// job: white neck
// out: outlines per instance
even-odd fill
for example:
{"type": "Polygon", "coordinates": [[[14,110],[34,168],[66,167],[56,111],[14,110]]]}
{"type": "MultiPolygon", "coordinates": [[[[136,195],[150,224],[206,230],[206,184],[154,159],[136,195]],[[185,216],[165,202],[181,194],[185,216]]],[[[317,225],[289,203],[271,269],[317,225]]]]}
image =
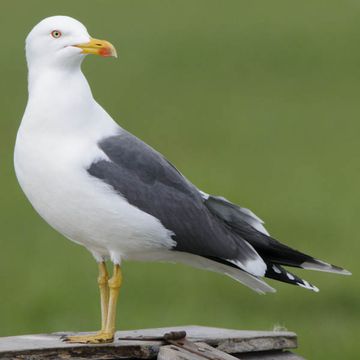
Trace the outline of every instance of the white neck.
{"type": "Polygon", "coordinates": [[[76,129],[83,129],[90,125],[89,123],[96,108],[99,107],[93,98],[91,90],[89,85],[79,66],[77,67],[43,68],[41,70],[34,67],[29,68],[28,85],[29,95],[27,107],[24,115],[23,122],[27,122],[29,127],[40,129],[47,131],[70,132],[76,131],[76,129]],[[31,112],[31,117],[27,116],[31,112]]]}
{"type": "Polygon", "coordinates": [[[80,91],[77,97],[92,97],[91,90],[85,77],[82,72],[79,64],[78,66],[68,67],[64,67],[50,68],[52,67],[39,68],[35,66],[29,68],[28,81],[29,100],[33,97],[35,97],[40,94],[43,98],[44,94],[54,99],[57,97],[66,96],[73,91],[80,91]]]}

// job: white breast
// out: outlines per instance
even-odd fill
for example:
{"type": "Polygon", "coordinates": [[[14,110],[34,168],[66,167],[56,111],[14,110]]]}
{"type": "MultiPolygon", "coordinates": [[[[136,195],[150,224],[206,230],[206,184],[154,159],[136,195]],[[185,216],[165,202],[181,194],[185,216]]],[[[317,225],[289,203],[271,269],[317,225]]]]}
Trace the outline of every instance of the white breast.
{"type": "Polygon", "coordinates": [[[129,204],[122,196],[114,191],[112,187],[88,174],[87,169],[95,159],[102,159],[106,155],[96,146],[98,139],[114,133],[114,123],[109,121],[108,126],[95,126],[91,130],[91,121],[84,133],[66,134],[60,131],[54,132],[49,128],[35,130],[27,125],[26,114],[17,136],[14,163],[17,177],[24,192],[36,210],[49,224],[68,238],[87,247],[96,256],[111,256],[114,260],[122,257],[141,259],[143,253],[167,249],[174,245],[170,232],[154,217],[129,204]]]}

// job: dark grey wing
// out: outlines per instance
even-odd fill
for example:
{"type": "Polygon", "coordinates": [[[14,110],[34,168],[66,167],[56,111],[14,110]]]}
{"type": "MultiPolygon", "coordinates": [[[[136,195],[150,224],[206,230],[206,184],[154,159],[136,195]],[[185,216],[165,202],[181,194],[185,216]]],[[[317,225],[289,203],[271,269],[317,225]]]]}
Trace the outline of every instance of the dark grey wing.
{"type": "Polygon", "coordinates": [[[159,219],[163,226],[175,234],[173,238],[177,244],[174,250],[182,251],[206,257],[225,259],[233,262],[243,269],[255,275],[264,275],[266,265],[251,245],[235,232],[221,219],[213,214],[206,206],[199,191],[172,166],[164,157],[149,146],[128,132],[123,131],[118,135],[103,139],[98,145],[107,156],[109,160],[100,160],[93,163],[88,170],[89,174],[103,180],[110,185],[133,205],[159,219]]]}

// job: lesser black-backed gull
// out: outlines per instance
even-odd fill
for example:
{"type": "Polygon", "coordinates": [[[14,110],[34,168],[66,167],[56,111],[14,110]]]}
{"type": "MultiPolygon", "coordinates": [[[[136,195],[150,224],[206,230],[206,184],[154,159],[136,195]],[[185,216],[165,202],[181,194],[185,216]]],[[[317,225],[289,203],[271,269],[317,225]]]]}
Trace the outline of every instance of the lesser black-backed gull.
{"type": "Polygon", "coordinates": [[[283,266],[348,274],[347,271],[314,258],[280,243],[269,235],[260,219],[250,210],[238,206],[221,197],[209,195],[201,191],[188,180],[158,152],[119,126],[94,99],[87,81],[81,70],[81,63],[87,54],[116,56],[115,48],[108,42],[91,38],[86,28],[77,20],[63,16],[55,16],[43,20],[33,28],[26,40],[26,55],[28,67],[28,103],[18,132],[15,150],[15,169],[21,187],[36,211],[53,227],[69,239],[84,246],[92,253],[99,265],[99,284],[101,299],[102,328],[98,334],[67,337],[67,341],[85,343],[112,342],[114,337],[116,305],[122,278],[120,265],[122,260],[169,261],[179,262],[225,274],[260,293],[275,291],[260,278],[267,277],[316,291],[316,287],[286,270],[283,266]],[[109,280],[105,264],[108,259],[114,264],[114,274],[109,280]]]}

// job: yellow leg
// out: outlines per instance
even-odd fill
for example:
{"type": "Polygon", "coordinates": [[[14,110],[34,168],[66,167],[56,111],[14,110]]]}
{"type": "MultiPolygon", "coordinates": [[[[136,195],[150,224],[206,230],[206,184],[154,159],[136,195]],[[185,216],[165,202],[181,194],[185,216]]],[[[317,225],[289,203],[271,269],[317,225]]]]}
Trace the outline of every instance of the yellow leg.
{"type": "Polygon", "coordinates": [[[108,282],[110,292],[109,297],[109,305],[108,310],[107,321],[105,329],[105,333],[114,335],[116,328],[116,314],[117,302],[122,281],[122,275],[120,265],[114,265],[114,270],[112,278],[108,282]]]}
{"type": "Polygon", "coordinates": [[[115,332],[116,306],[122,279],[121,269],[119,265],[114,265],[114,272],[112,277],[109,281],[105,263],[103,262],[99,264],[99,273],[98,282],[100,291],[102,323],[101,331],[95,334],[72,336],[68,336],[63,339],[64,341],[74,343],[89,343],[93,344],[100,343],[108,343],[113,341],[115,332]]]}
{"type": "Polygon", "coordinates": [[[109,294],[109,289],[108,282],[109,278],[105,262],[101,262],[100,264],[99,262],[99,270],[98,283],[100,292],[101,306],[101,331],[105,331],[105,326],[106,328],[108,310],[109,294]]]}

